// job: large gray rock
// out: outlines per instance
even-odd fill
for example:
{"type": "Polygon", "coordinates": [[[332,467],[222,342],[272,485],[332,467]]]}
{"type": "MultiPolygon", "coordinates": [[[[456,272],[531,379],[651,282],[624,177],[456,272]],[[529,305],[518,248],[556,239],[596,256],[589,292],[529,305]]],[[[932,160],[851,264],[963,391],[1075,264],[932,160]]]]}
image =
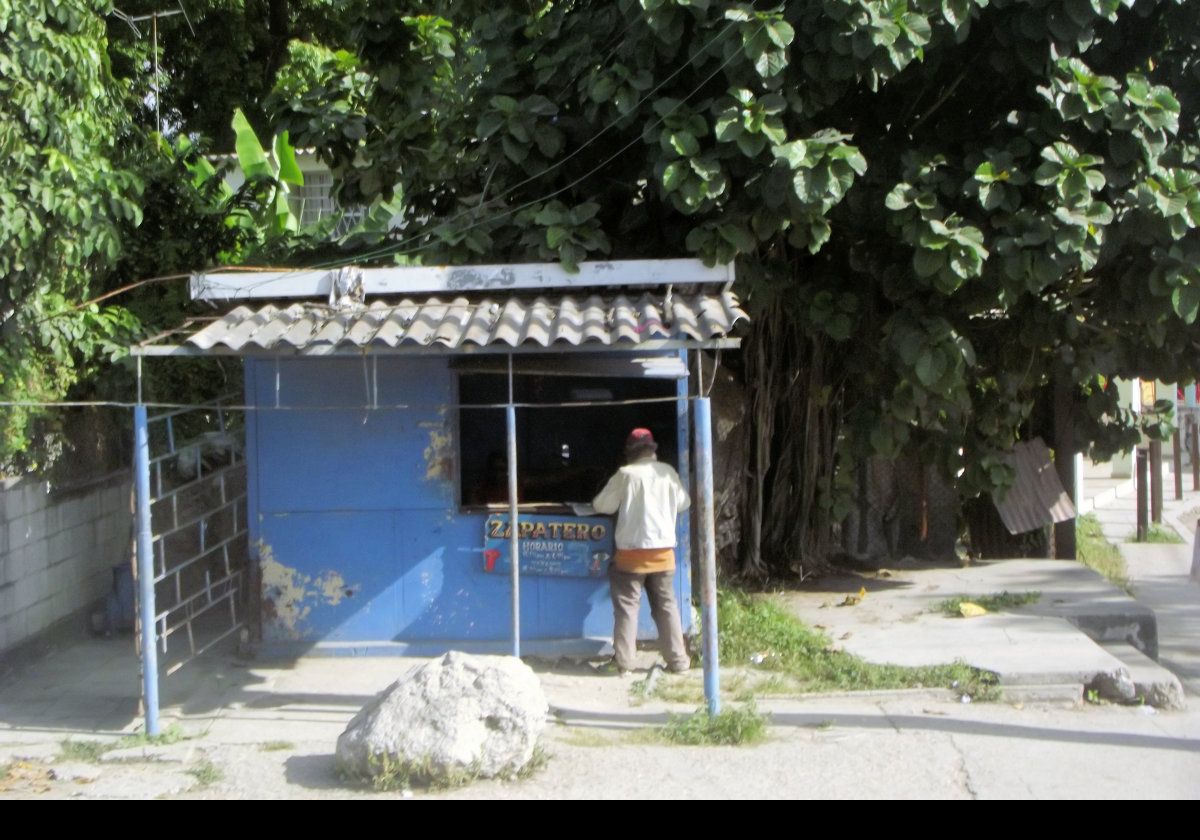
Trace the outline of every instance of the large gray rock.
{"type": "Polygon", "coordinates": [[[378,695],[357,714],[337,740],[337,767],[349,776],[365,778],[391,777],[383,781],[438,783],[460,781],[475,777],[512,776],[526,767],[534,757],[537,740],[545,726],[548,706],[538,678],[528,666],[514,657],[477,656],[452,651],[440,659],[415,667],[378,695]]]}

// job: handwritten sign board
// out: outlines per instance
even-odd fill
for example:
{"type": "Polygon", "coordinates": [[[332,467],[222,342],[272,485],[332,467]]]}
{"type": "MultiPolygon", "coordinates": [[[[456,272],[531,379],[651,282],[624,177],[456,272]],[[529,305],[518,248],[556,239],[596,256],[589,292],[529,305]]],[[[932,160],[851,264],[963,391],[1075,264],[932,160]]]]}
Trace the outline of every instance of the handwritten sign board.
{"type": "MultiPolygon", "coordinates": [[[[519,516],[518,529],[521,574],[578,577],[599,577],[605,574],[614,551],[612,519],[607,518],[533,514],[519,516]]],[[[487,517],[485,526],[484,567],[485,572],[508,573],[511,569],[510,543],[511,533],[509,514],[492,514],[487,517]]]]}

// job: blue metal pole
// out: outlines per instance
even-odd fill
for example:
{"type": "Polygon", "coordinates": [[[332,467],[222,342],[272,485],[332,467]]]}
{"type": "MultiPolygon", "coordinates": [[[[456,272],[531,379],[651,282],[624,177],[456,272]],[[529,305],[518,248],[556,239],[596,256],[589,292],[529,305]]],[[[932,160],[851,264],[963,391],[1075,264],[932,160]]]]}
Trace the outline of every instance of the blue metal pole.
{"type": "Polygon", "coordinates": [[[136,514],[136,554],[138,574],[143,682],[143,691],[145,702],[146,732],[149,736],[160,733],[156,636],[154,572],[150,504],[150,482],[147,410],[144,404],[134,406],[135,448],[135,481],[137,505],[136,514]]]}
{"type": "Polygon", "coordinates": [[[508,480],[510,515],[511,601],[512,619],[512,656],[520,658],[520,620],[519,523],[517,463],[517,445],[516,412],[514,404],[513,363],[511,354],[508,359],[509,404],[506,408],[508,467],[508,480]]]}
{"type": "Polygon", "coordinates": [[[715,533],[711,410],[709,398],[701,397],[695,400],[695,420],[696,450],[695,465],[698,493],[698,530],[700,550],[704,687],[708,713],[713,716],[720,712],[715,533]]]}

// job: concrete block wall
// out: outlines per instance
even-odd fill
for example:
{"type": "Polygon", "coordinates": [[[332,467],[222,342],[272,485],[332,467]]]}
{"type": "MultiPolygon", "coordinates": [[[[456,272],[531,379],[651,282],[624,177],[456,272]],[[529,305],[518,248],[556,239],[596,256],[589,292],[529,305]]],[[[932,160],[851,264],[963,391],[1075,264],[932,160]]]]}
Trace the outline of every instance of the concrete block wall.
{"type": "Polygon", "coordinates": [[[128,562],[131,530],[129,474],[107,476],[89,485],[51,493],[46,482],[27,479],[0,480],[0,653],[13,649],[66,618],[72,617],[104,598],[112,586],[112,566],[128,562]]]}

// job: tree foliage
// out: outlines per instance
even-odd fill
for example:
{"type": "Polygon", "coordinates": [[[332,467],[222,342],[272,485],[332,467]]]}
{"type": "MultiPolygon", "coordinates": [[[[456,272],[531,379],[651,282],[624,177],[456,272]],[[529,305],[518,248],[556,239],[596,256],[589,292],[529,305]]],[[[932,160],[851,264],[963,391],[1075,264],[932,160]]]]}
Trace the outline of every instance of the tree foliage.
{"type": "Polygon", "coordinates": [[[407,260],[558,259],[570,266],[585,258],[696,254],[711,262],[737,260],[744,294],[758,314],[746,361],[760,437],[751,468],[752,503],[771,520],[748,547],[751,565],[812,563],[851,496],[848,465],[869,456],[911,453],[939,466],[968,497],[1011,480],[1001,458],[1016,439],[1047,432],[1040,409],[1054,377],[1065,377],[1078,408],[1078,438],[1099,455],[1132,441],[1136,418],[1120,409],[1104,377],[1150,375],[1176,382],[1194,376],[1200,289],[1200,178],[1196,165],[1197,5],[1170,0],[824,0],[755,5],[704,0],[625,0],[552,4],[438,4],[426,15],[370,3],[355,26],[356,52],[327,56],[288,97],[277,95],[273,114],[300,144],[317,146],[332,161],[347,198],[372,198],[402,184],[408,222],[403,245],[363,255],[407,260]]]}
{"type": "MultiPolygon", "coordinates": [[[[1010,481],[1002,456],[1017,439],[1052,433],[1046,408],[1053,383],[1065,384],[1074,402],[1077,440],[1098,455],[1128,445],[1145,421],[1118,407],[1110,377],[1143,375],[1177,382],[1195,376],[1200,288],[1200,171],[1196,166],[1200,6],[1178,0],[799,0],[757,3],[675,0],[410,4],[218,0],[188,5],[195,36],[178,16],[159,24],[161,80],[152,79],[150,40],[111,15],[106,43],[98,2],[0,2],[0,142],[11,164],[0,177],[0,224],[12,245],[0,254],[3,390],[20,398],[60,395],[122,321],[116,313],[72,308],[107,267],[101,287],[228,258],[473,261],[696,256],[712,262],[734,260],[755,321],[740,363],[754,403],[746,563],[757,570],[819,563],[853,494],[852,467],[869,457],[911,455],[938,466],[966,498],[1010,481]],[[339,238],[330,230],[297,231],[286,209],[287,149],[243,143],[269,127],[297,146],[315,146],[335,171],[343,204],[370,204],[369,223],[339,238]],[[224,190],[200,152],[235,148],[251,177],[236,195],[224,190]],[[172,141],[161,141],[148,113],[158,98],[172,141]],[[401,199],[406,219],[402,235],[383,235],[401,199]],[[247,116],[227,129],[239,105],[247,116]]],[[[146,320],[181,306],[177,292],[147,288],[129,303],[146,320]]],[[[26,417],[7,412],[4,445],[13,450],[26,417]]],[[[129,14],[154,10],[135,1],[129,14]]]]}
{"type": "Polygon", "coordinates": [[[233,152],[235,137],[229,121],[234,109],[243,108],[250,122],[262,131],[266,126],[262,108],[280,69],[288,62],[290,45],[295,41],[344,47],[351,23],[358,16],[361,0],[191,0],[179,4],[154,0],[127,0],[119,5],[121,14],[110,14],[107,18],[115,74],[148,94],[132,104],[132,116],[141,124],[155,130],[155,100],[168,131],[204,137],[220,152],[233,152]],[[160,12],[176,12],[181,8],[187,13],[157,19],[159,79],[154,78],[153,21],[141,19],[131,26],[128,20],[160,12]]]}
{"type": "MultiPolygon", "coordinates": [[[[131,321],[123,310],[75,305],[85,298],[93,277],[115,261],[121,250],[120,226],[139,222],[139,177],[118,165],[116,143],[125,116],[109,70],[102,17],[107,4],[93,0],[0,0],[0,153],[5,161],[0,171],[0,375],[0,399],[8,401],[59,400],[75,381],[115,352],[131,321]]],[[[0,470],[28,446],[30,409],[6,407],[0,414],[0,470]]]]}

